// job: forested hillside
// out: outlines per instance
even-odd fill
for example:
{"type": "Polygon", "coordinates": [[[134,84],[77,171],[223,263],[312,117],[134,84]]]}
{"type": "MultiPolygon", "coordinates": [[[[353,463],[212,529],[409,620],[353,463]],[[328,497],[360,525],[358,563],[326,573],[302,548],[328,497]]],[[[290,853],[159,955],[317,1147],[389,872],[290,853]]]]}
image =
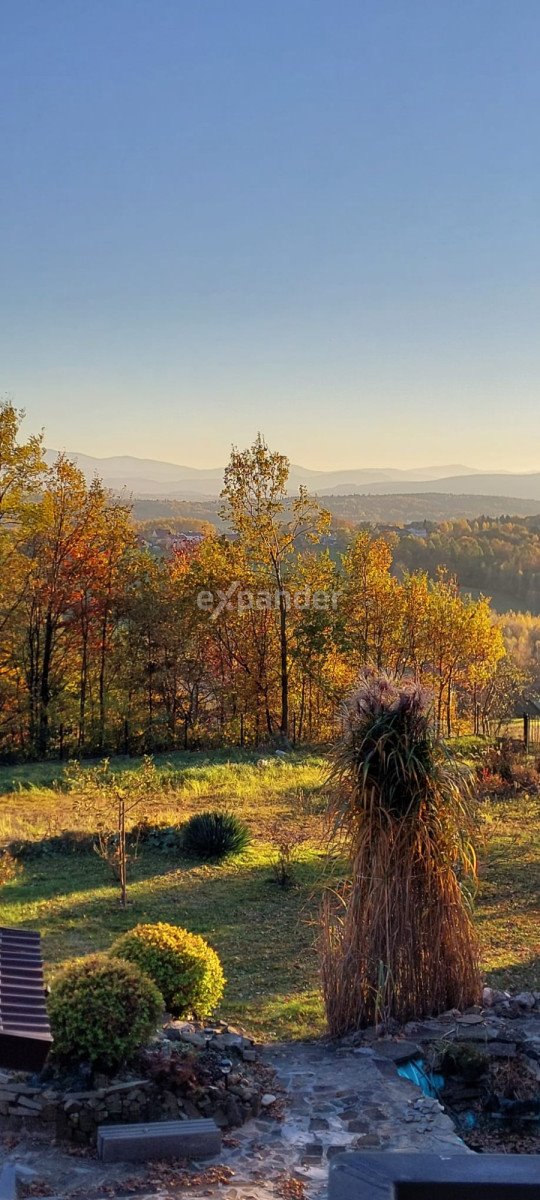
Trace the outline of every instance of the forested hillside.
{"type": "Polygon", "coordinates": [[[426,570],[433,577],[441,566],[456,576],[461,586],[492,596],[499,610],[516,609],[540,613],[540,516],[527,518],[503,517],[498,519],[456,520],[427,528],[425,536],[401,536],[396,553],[396,566],[404,570],[426,570]]]}
{"type": "MultiPolygon", "coordinates": [[[[535,515],[540,512],[538,501],[510,497],[506,495],[455,495],[430,492],[422,494],[372,495],[325,495],[320,501],[336,520],[352,527],[365,523],[373,524],[386,523],[405,524],[409,522],[439,522],[461,518],[472,519],[483,516],[498,517],[502,514],[535,515]]],[[[185,501],[134,495],[132,503],[134,519],[159,521],[177,518],[194,518],[208,521],[218,527],[222,526],[219,516],[219,502],[215,500],[185,501]]]]}

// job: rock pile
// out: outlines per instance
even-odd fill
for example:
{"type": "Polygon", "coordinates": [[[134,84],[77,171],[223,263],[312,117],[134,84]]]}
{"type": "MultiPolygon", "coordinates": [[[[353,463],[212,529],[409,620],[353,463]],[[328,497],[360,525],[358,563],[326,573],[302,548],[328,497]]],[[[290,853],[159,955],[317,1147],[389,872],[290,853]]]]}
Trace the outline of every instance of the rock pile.
{"type": "Polygon", "coordinates": [[[537,1153],[540,1142],[537,1127],[540,1116],[540,992],[523,992],[517,995],[485,987],[482,1004],[463,1011],[451,1010],[432,1018],[409,1022],[402,1027],[366,1029],[348,1039],[354,1046],[371,1045],[378,1059],[387,1060],[401,1070],[407,1062],[413,1065],[407,1077],[436,1088],[438,1100],[452,1113],[461,1136],[474,1149],[537,1153]]]}
{"type": "Polygon", "coordinates": [[[241,1032],[221,1023],[208,1027],[192,1022],[172,1022],[142,1055],[138,1074],[111,1080],[101,1076],[94,1079],[94,1087],[78,1090],[54,1077],[41,1079],[19,1073],[5,1072],[0,1075],[0,1115],[7,1124],[20,1127],[21,1122],[53,1126],[58,1137],[82,1144],[93,1141],[97,1126],[101,1124],[167,1119],[192,1119],[211,1116],[221,1128],[239,1126],[273,1104],[276,1098],[271,1089],[273,1073],[261,1064],[253,1041],[241,1032]]]}

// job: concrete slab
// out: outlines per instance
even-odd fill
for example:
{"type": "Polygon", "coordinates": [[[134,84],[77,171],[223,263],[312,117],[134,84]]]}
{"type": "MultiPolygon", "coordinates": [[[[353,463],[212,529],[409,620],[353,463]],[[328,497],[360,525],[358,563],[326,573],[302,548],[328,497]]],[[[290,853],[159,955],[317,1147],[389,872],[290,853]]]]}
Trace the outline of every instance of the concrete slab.
{"type": "Polygon", "coordinates": [[[97,1131],[97,1146],[99,1159],[106,1162],[161,1160],[171,1158],[202,1159],[218,1155],[221,1150],[221,1131],[212,1119],[176,1121],[100,1126],[97,1131]]]}

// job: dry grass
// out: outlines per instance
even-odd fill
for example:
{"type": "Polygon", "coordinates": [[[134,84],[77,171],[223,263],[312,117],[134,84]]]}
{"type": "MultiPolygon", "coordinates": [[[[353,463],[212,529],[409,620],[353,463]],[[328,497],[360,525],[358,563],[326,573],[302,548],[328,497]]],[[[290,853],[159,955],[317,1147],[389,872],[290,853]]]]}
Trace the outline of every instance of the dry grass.
{"type": "Polygon", "coordinates": [[[322,915],[321,954],[322,981],[329,1030],[335,1035],[392,1018],[401,1021],[477,1002],[481,989],[478,942],[455,868],[471,869],[465,781],[448,763],[441,746],[431,738],[429,716],[423,696],[416,688],[368,675],[349,704],[344,739],[336,754],[335,783],[331,804],[336,830],[346,837],[350,858],[350,879],[340,891],[326,894],[322,915]]]}

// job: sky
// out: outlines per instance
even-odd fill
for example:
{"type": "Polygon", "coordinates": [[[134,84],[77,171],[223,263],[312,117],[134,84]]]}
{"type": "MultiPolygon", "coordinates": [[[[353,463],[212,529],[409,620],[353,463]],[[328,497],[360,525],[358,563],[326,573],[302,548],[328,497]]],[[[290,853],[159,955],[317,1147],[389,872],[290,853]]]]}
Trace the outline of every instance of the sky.
{"type": "Polygon", "coordinates": [[[3,0],[0,15],[0,391],[26,410],[28,432],[44,427],[46,445],[98,455],[128,454],[211,468],[226,461],[231,444],[248,445],[258,431],[294,461],[313,468],[465,464],[487,469],[540,470],[540,3],[530,0],[3,0]]]}

